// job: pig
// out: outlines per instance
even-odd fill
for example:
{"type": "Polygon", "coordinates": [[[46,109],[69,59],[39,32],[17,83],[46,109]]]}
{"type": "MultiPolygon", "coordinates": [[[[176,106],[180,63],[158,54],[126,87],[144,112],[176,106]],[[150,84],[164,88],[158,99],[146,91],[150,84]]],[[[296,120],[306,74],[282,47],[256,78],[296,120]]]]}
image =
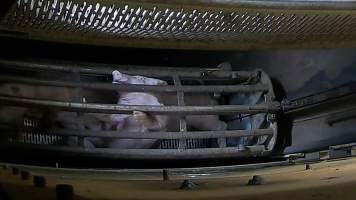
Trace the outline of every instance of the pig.
{"type": "MultiPolygon", "coordinates": [[[[179,120],[177,116],[152,115],[138,111],[134,111],[131,115],[117,114],[79,113],[44,109],[12,107],[4,106],[0,108],[0,122],[14,123],[18,127],[22,127],[24,115],[35,116],[46,121],[47,128],[61,128],[75,130],[87,130],[96,131],[109,130],[133,132],[172,131],[179,131],[178,122],[179,120]],[[6,115],[11,112],[10,118],[6,115]]],[[[77,90],[61,87],[37,86],[13,83],[4,83],[0,85],[0,94],[3,95],[41,99],[65,101],[77,101],[81,98],[85,99],[87,103],[96,102],[102,102],[106,101],[106,96],[96,92],[88,90],[83,90],[82,95],[78,95],[77,90]]],[[[162,95],[139,92],[119,92],[117,103],[123,105],[153,105],[157,106],[168,105],[174,105],[176,101],[175,95],[169,94],[162,95]]],[[[108,139],[104,140],[97,138],[89,138],[84,141],[84,146],[88,148],[102,147],[117,148],[150,148],[157,141],[150,139],[108,139]]],[[[218,116],[212,115],[210,116],[187,116],[186,120],[189,129],[200,130],[226,130],[226,124],[219,120],[218,116]]],[[[168,85],[165,81],[157,79],[140,76],[132,76],[113,71],[113,84],[134,84],[157,85],[168,85]]],[[[216,103],[207,95],[187,95],[186,101],[187,105],[210,105],[216,103]]],[[[76,137],[68,137],[67,144],[72,146],[76,146],[78,142],[76,137]]]]}
{"type": "Polygon", "coordinates": [[[121,73],[120,71],[116,70],[115,69],[112,73],[113,81],[114,84],[126,84],[145,85],[167,85],[167,82],[163,81],[164,80],[157,79],[141,76],[133,76],[121,73]]]}
{"type": "MultiPolygon", "coordinates": [[[[75,130],[99,130],[103,122],[93,114],[94,115],[84,114],[79,114],[72,112],[54,110],[48,109],[30,108],[10,106],[0,106],[0,123],[9,125],[18,129],[18,132],[15,138],[21,141],[24,124],[24,118],[26,117],[40,121],[38,129],[47,129],[59,127],[75,130]]],[[[0,95],[13,96],[26,98],[30,98],[65,101],[76,101],[82,97],[91,102],[101,102],[105,100],[100,97],[107,96],[93,91],[83,90],[82,96],[78,95],[78,91],[74,89],[61,87],[57,87],[41,86],[16,83],[0,83],[0,95]]],[[[68,137],[66,143],[72,146],[75,146],[76,141],[75,137],[68,137]]],[[[90,147],[95,147],[89,140],[85,140],[85,146],[90,147]]]]}
{"type": "MultiPolygon", "coordinates": [[[[55,100],[55,94],[63,94],[59,96],[66,100],[69,94],[67,91],[62,91],[59,93],[58,88],[53,88],[53,90],[49,90],[49,88],[44,86],[35,86],[26,84],[12,83],[0,83],[0,95],[13,96],[27,98],[41,98],[51,100],[55,100]]],[[[34,108],[29,108],[10,106],[0,106],[0,123],[7,124],[14,127],[18,128],[18,133],[22,133],[22,129],[24,125],[24,121],[23,121],[26,116],[31,118],[35,118],[38,120],[42,120],[46,112],[47,111],[34,108]]],[[[16,135],[16,139],[21,139],[21,134],[16,135]]]]}
{"type": "MultiPolygon", "coordinates": [[[[167,117],[162,115],[149,115],[143,112],[137,111],[133,111],[133,115],[119,114],[111,114],[111,120],[118,123],[116,129],[117,131],[134,132],[166,131],[167,117]]],[[[163,105],[158,101],[157,97],[151,94],[139,92],[127,92],[121,93],[118,100],[118,104],[123,105],[163,105]]],[[[132,148],[149,148],[153,146],[157,140],[151,139],[110,139],[106,141],[108,148],[125,148],[123,149],[132,148]]]]}
{"type": "MultiPolygon", "coordinates": [[[[206,131],[213,130],[226,130],[227,126],[225,122],[221,121],[217,115],[189,115],[191,116],[186,116],[186,120],[188,128],[196,130],[206,131]]],[[[120,72],[116,70],[112,72],[113,80],[113,84],[118,84],[159,85],[167,85],[167,82],[157,79],[140,76],[131,76],[120,72]]],[[[208,94],[185,94],[185,105],[215,105],[218,103],[212,99],[208,94]]],[[[156,97],[158,102],[161,102],[160,105],[176,105],[177,100],[175,94],[150,94],[156,97]]],[[[179,131],[179,120],[177,116],[171,116],[165,120],[167,122],[166,126],[166,130],[171,131],[179,131]]],[[[135,105],[134,99],[127,99],[128,103],[127,105],[135,105]]],[[[145,105],[155,105],[148,100],[145,105]]],[[[125,96],[125,92],[119,92],[119,96],[125,96]]],[[[144,93],[139,93],[142,94],[142,98],[144,98],[144,93]]],[[[137,99],[140,95],[136,95],[137,99]]]]}
{"type": "MultiPolygon", "coordinates": [[[[18,128],[19,133],[16,137],[21,141],[23,122],[25,116],[41,121],[40,124],[46,129],[57,128],[61,128],[73,130],[88,130],[92,131],[113,130],[122,130],[134,132],[142,132],[158,130],[164,130],[164,117],[160,118],[156,121],[155,116],[151,118],[144,113],[136,111],[131,115],[114,115],[95,113],[80,113],[64,111],[44,109],[4,106],[0,106],[0,123],[4,123],[18,128]],[[123,122],[125,119],[125,125],[123,122]]],[[[0,95],[51,100],[66,101],[70,102],[77,101],[80,97],[75,89],[60,87],[39,86],[14,83],[2,83],[0,86],[0,95]]],[[[149,146],[155,141],[149,140],[102,140],[98,138],[86,138],[83,146],[87,148],[119,146],[119,148],[141,148],[144,146],[149,146]],[[142,142],[148,143],[143,144],[142,142]]],[[[138,105],[147,105],[146,100],[152,105],[158,105],[159,103],[155,96],[143,93],[131,93],[126,96],[122,95],[118,103],[129,106],[128,102],[132,102],[138,105]]],[[[102,102],[106,99],[101,99],[101,95],[92,91],[86,90],[82,92],[83,96],[87,102],[102,102]]],[[[65,142],[67,145],[74,146],[78,145],[77,137],[68,136],[65,142]]]]}
{"type": "MultiPolygon", "coordinates": [[[[179,118],[176,116],[151,115],[138,111],[134,111],[132,115],[116,114],[111,115],[111,120],[117,122],[118,124],[116,128],[117,131],[136,132],[168,131],[179,131],[179,118]]],[[[118,104],[123,105],[151,105],[155,106],[174,105],[176,101],[176,96],[171,94],[157,94],[142,92],[122,92],[118,91],[118,104]]],[[[196,116],[188,116],[186,117],[188,129],[205,130],[225,130],[226,126],[225,122],[220,121],[216,115],[200,115],[196,116]]],[[[141,76],[130,76],[116,70],[112,72],[113,78],[113,84],[125,84],[148,85],[167,85],[167,82],[157,79],[141,76]]],[[[157,140],[149,139],[111,139],[106,141],[109,148],[150,148],[155,144],[157,140]]],[[[207,105],[211,105],[216,103],[207,95],[188,95],[188,104],[207,105]]]]}

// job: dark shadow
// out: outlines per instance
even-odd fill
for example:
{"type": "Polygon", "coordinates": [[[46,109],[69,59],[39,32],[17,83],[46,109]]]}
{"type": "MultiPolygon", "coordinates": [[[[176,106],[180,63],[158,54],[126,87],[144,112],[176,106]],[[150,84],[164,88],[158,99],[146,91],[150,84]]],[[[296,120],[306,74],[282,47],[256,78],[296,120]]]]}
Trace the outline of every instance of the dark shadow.
{"type": "MultiPolygon", "coordinates": [[[[277,138],[277,142],[275,147],[275,151],[276,153],[283,152],[284,148],[291,145],[291,143],[292,137],[291,137],[293,122],[290,116],[287,115],[282,112],[284,111],[280,111],[277,116],[278,132],[277,138]]],[[[272,83],[274,90],[276,98],[276,101],[280,102],[284,99],[286,98],[286,92],[284,88],[280,82],[275,78],[271,78],[272,83]]]]}

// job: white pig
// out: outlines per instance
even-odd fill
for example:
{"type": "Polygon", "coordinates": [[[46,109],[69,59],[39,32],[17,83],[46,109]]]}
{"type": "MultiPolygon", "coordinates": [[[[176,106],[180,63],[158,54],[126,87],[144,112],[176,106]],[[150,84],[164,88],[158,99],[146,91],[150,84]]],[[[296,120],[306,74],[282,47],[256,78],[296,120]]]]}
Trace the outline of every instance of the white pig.
{"type": "MultiPolygon", "coordinates": [[[[134,132],[143,132],[158,131],[162,131],[166,130],[167,118],[166,116],[158,115],[148,115],[145,113],[138,111],[133,111],[133,115],[119,114],[115,114],[111,115],[112,121],[118,122],[116,129],[117,131],[134,132]]],[[[130,92],[126,93],[121,93],[117,104],[124,105],[153,105],[158,106],[162,105],[155,96],[147,93],[137,92],[130,92]]],[[[153,139],[107,139],[106,142],[109,148],[150,148],[157,141],[153,139]]]]}
{"type": "MultiPolygon", "coordinates": [[[[213,130],[225,130],[227,126],[226,123],[221,121],[217,115],[191,115],[186,117],[187,126],[193,129],[198,130],[206,131],[213,130]]],[[[164,81],[157,79],[140,76],[131,76],[120,72],[116,70],[112,72],[113,78],[113,83],[118,84],[126,84],[149,85],[166,85],[168,84],[164,81]]],[[[207,94],[193,94],[185,94],[185,105],[214,105],[217,103],[207,94]]],[[[155,105],[150,99],[144,100],[149,93],[141,93],[137,94],[134,98],[125,99],[126,92],[119,92],[119,98],[119,102],[125,101],[125,105],[155,105]],[[140,102],[141,101],[146,103],[143,104],[135,104],[135,98],[141,98],[140,102]],[[139,95],[142,94],[142,96],[139,95]]],[[[176,105],[177,100],[175,94],[149,94],[155,96],[160,105],[176,105]]],[[[178,131],[179,129],[178,116],[170,116],[167,121],[166,130],[171,131],[178,131]]]]}

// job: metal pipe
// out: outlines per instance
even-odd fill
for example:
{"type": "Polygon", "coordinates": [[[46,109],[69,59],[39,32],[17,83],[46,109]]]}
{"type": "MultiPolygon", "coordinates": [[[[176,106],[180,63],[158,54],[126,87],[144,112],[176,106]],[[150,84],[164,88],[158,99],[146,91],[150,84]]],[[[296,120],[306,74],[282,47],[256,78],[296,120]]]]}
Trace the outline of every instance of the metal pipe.
{"type": "Polygon", "coordinates": [[[325,122],[330,126],[332,126],[337,123],[349,120],[354,119],[356,118],[356,110],[352,109],[353,108],[348,108],[348,110],[344,112],[335,114],[333,114],[329,117],[325,119],[325,122]]]}
{"type": "Polygon", "coordinates": [[[54,108],[63,110],[76,111],[81,111],[91,113],[95,113],[132,114],[133,111],[138,111],[145,112],[151,114],[183,115],[216,115],[233,114],[240,113],[253,114],[271,112],[271,113],[276,112],[280,109],[280,104],[276,102],[252,105],[228,105],[206,106],[153,106],[149,105],[145,106],[141,105],[136,106],[132,105],[103,104],[84,103],[66,102],[62,101],[44,100],[25,98],[6,96],[0,95],[0,102],[4,105],[8,105],[24,107],[35,107],[54,108]]]}
{"type": "MultiPolygon", "coordinates": [[[[179,119],[179,129],[182,133],[187,131],[187,125],[185,116],[181,116],[179,119]]],[[[179,91],[177,93],[177,105],[180,106],[185,106],[185,101],[184,96],[185,96],[183,92],[179,91]]],[[[175,87],[176,86],[181,86],[181,81],[178,75],[173,75],[173,79],[175,87]]],[[[185,140],[181,139],[179,141],[178,149],[184,149],[186,148],[186,144],[185,140]]]]}
{"type": "Polygon", "coordinates": [[[102,64],[90,63],[84,63],[80,64],[67,62],[59,64],[55,64],[48,62],[44,62],[22,61],[0,58],[0,65],[8,67],[13,67],[26,69],[39,70],[61,71],[64,72],[77,72],[85,74],[92,74],[111,75],[113,70],[119,70],[124,73],[134,75],[138,74],[143,76],[162,77],[171,77],[176,74],[182,77],[190,77],[201,78],[204,72],[209,72],[213,77],[220,78],[234,78],[246,79],[254,75],[255,73],[253,70],[252,72],[246,71],[231,71],[221,70],[217,68],[196,68],[192,67],[188,69],[188,68],[155,67],[147,66],[139,66],[117,65],[102,64]]]}
{"type": "Polygon", "coordinates": [[[36,85],[57,86],[61,87],[82,88],[92,89],[99,90],[105,90],[128,91],[153,92],[184,92],[195,93],[214,92],[223,93],[246,92],[253,92],[268,91],[268,85],[263,84],[249,85],[207,85],[189,86],[157,85],[123,85],[107,83],[101,83],[65,81],[61,81],[41,80],[32,78],[17,76],[4,75],[0,75],[0,81],[18,83],[31,84],[36,85]]]}
{"type": "Polygon", "coordinates": [[[54,151],[57,155],[70,156],[78,156],[83,157],[98,158],[121,159],[136,159],[155,160],[162,159],[166,160],[183,159],[211,159],[215,158],[220,159],[225,158],[248,157],[268,155],[271,151],[250,151],[248,148],[244,149],[240,149],[235,147],[219,148],[186,149],[182,150],[174,149],[122,149],[100,148],[88,149],[76,147],[62,146],[43,145],[23,144],[17,144],[1,143],[0,148],[11,149],[14,151],[18,150],[25,151],[23,150],[34,151],[39,151],[45,153],[54,153],[54,151]]]}
{"type": "MultiPolygon", "coordinates": [[[[59,168],[47,166],[28,165],[1,162],[0,166],[8,166],[8,168],[16,167],[22,171],[28,171],[32,173],[50,175],[56,177],[74,177],[83,179],[106,180],[113,180],[115,181],[122,180],[126,181],[131,180],[161,180],[162,176],[162,169],[158,168],[151,169],[147,168],[134,169],[109,169],[75,168],[61,167],[59,168]]],[[[241,177],[241,175],[246,175],[246,173],[253,174],[257,174],[261,170],[279,167],[295,166],[295,162],[285,161],[280,161],[259,163],[235,165],[226,165],[210,167],[177,168],[169,168],[169,176],[171,180],[184,180],[188,177],[191,179],[227,178],[236,177],[241,177]]]]}
{"type": "Polygon", "coordinates": [[[236,130],[214,131],[197,131],[191,132],[187,131],[183,132],[148,132],[144,133],[136,132],[130,132],[108,131],[94,131],[76,130],[60,129],[56,129],[48,130],[47,133],[62,136],[69,136],[92,137],[110,138],[127,139],[196,139],[215,138],[238,137],[263,136],[261,135],[273,135],[273,129],[267,128],[269,129],[240,130],[236,130]]]}

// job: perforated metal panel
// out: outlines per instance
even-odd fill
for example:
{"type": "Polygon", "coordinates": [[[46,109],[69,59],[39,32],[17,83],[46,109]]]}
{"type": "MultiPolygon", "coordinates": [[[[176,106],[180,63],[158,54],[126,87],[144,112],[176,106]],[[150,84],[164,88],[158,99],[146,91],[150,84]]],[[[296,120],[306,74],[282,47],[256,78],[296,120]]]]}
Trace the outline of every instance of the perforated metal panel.
{"type": "Polygon", "coordinates": [[[251,5],[245,1],[239,2],[222,1],[217,4],[201,1],[183,1],[187,4],[151,2],[147,1],[108,1],[98,0],[94,1],[66,0],[18,0],[7,13],[1,23],[1,29],[8,31],[20,31],[24,37],[40,39],[72,42],[117,45],[161,47],[186,48],[256,48],[286,46],[306,47],[313,46],[354,45],[356,26],[356,15],[350,4],[344,1],[325,6],[322,0],[312,3],[308,1],[295,5],[292,0],[278,6],[271,4],[272,1],[258,1],[251,5]]]}
{"type": "Polygon", "coordinates": [[[56,145],[63,144],[63,138],[60,136],[55,135],[46,133],[42,130],[38,130],[39,124],[38,120],[29,118],[24,118],[24,122],[23,127],[22,137],[20,142],[22,142],[26,144],[39,144],[52,145],[56,145]]]}

